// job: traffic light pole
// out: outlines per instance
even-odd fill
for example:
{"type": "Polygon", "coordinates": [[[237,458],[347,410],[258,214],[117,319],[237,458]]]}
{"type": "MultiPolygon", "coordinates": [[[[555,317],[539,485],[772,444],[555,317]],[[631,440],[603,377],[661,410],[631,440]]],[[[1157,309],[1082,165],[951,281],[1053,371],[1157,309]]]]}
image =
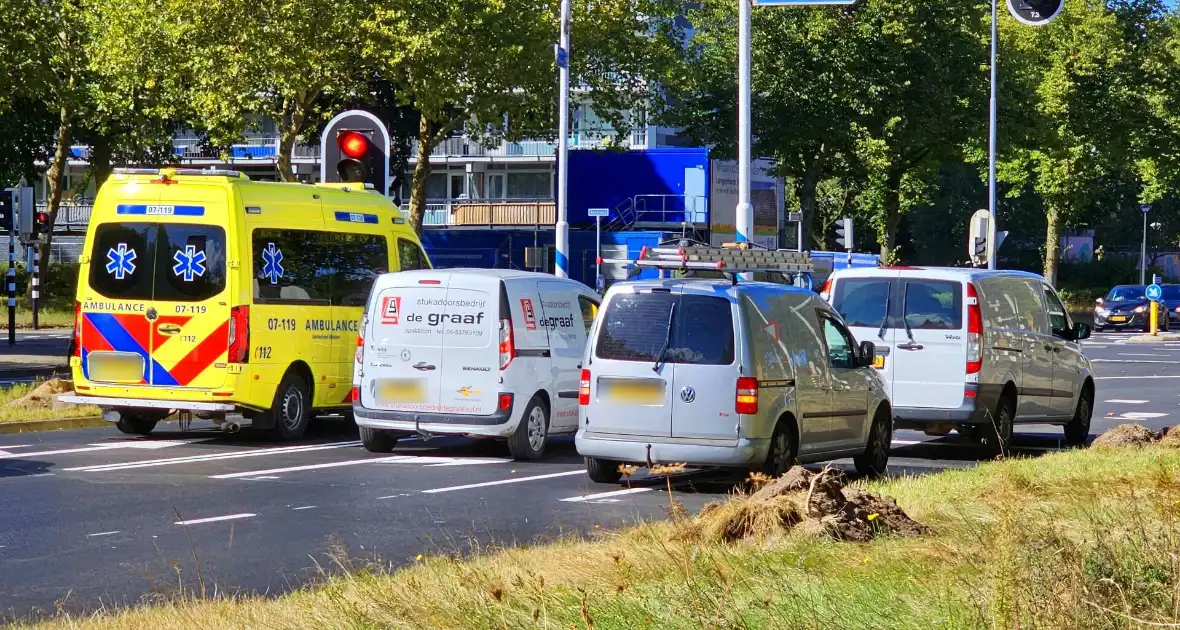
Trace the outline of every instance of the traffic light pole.
{"type": "Polygon", "coordinates": [[[15,334],[16,316],[16,282],[15,259],[15,237],[16,223],[15,218],[9,231],[8,254],[7,289],[8,289],[8,345],[15,345],[16,338],[15,334]]]}
{"type": "MultiPolygon", "coordinates": [[[[997,126],[997,58],[998,34],[998,0],[991,0],[991,34],[990,57],[990,83],[988,161],[988,190],[989,232],[994,233],[996,222],[996,148],[997,126]]],[[[996,252],[998,248],[991,244],[989,239],[987,269],[996,269],[996,252]]]]}
{"type": "Polygon", "coordinates": [[[569,0],[562,0],[560,6],[560,40],[556,54],[559,74],[558,135],[558,173],[556,206],[557,212],[555,231],[555,265],[554,274],[560,278],[568,278],[569,237],[567,184],[568,180],[568,119],[569,97],[569,55],[570,5],[569,0]]]}
{"type": "Polygon", "coordinates": [[[32,246],[33,250],[32,272],[31,281],[32,285],[31,290],[32,326],[33,330],[39,329],[38,318],[39,284],[40,248],[35,242],[32,246]]]}

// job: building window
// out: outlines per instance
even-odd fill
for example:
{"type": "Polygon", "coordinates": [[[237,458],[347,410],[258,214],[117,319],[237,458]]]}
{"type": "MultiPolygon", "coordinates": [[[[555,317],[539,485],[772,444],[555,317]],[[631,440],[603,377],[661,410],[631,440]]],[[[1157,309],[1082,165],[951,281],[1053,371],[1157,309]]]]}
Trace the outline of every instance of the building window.
{"type": "Polygon", "coordinates": [[[514,199],[552,199],[552,194],[551,180],[552,176],[549,172],[528,172],[518,173],[508,172],[507,177],[507,197],[514,199]]]}

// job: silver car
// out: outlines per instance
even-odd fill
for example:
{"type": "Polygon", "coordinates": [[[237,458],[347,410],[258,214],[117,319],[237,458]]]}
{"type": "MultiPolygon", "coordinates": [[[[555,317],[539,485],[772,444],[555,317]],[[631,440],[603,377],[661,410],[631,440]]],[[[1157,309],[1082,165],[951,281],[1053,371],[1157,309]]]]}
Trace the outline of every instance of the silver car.
{"type": "Polygon", "coordinates": [[[619,465],[669,463],[744,468],[778,476],[797,461],[803,463],[852,456],[860,474],[879,475],[886,469],[892,432],[892,416],[884,382],[874,368],[872,343],[859,346],[834,309],[810,291],[777,284],[715,280],[655,280],[620,283],[611,287],[589,335],[579,386],[579,425],[575,442],[592,480],[612,484],[620,479],[619,465]]]}

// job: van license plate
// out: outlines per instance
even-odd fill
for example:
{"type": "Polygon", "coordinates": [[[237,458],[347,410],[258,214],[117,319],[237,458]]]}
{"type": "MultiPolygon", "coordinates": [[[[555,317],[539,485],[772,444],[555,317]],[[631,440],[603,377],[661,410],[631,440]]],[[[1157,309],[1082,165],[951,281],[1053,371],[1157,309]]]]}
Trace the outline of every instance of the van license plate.
{"type": "Polygon", "coordinates": [[[425,402],[425,388],[421,380],[387,380],[379,382],[376,389],[376,397],[379,403],[385,404],[392,403],[420,403],[425,402]]]}
{"type": "Polygon", "coordinates": [[[639,383],[615,382],[609,386],[609,398],[614,401],[635,404],[659,404],[663,402],[661,389],[656,383],[639,383]]]}
{"type": "Polygon", "coordinates": [[[873,367],[877,369],[883,369],[885,362],[885,356],[874,356],[873,361],[873,367]]]}
{"type": "Polygon", "coordinates": [[[1124,322],[1128,319],[1124,316],[1112,316],[1108,319],[1112,322],[1124,322]]]}

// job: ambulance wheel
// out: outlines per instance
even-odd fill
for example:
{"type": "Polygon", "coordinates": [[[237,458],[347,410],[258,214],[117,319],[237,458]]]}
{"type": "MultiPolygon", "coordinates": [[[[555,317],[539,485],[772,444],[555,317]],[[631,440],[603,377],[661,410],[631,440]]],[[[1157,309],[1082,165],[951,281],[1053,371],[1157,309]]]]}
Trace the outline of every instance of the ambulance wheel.
{"type": "Polygon", "coordinates": [[[399,439],[399,435],[390,431],[363,427],[359,427],[360,438],[363,446],[368,451],[374,453],[389,453],[393,451],[399,439]]]}
{"type": "Polygon", "coordinates": [[[125,434],[145,436],[151,433],[157,424],[160,418],[155,415],[141,413],[125,412],[120,412],[120,417],[116,424],[117,429],[125,434]]]}
{"type": "Polygon", "coordinates": [[[308,387],[302,378],[296,374],[289,372],[282,380],[277,390],[275,399],[269,412],[273,416],[274,425],[270,432],[273,438],[281,440],[297,440],[303,436],[308,426],[310,419],[310,396],[308,392],[308,387]]]}
{"type": "Polygon", "coordinates": [[[547,442],[548,418],[548,411],[544,403],[538,398],[534,396],[529,402],[515,432],[507,439],[508,449],[514,460],[538,460],[543,456],[547,442]]]}

